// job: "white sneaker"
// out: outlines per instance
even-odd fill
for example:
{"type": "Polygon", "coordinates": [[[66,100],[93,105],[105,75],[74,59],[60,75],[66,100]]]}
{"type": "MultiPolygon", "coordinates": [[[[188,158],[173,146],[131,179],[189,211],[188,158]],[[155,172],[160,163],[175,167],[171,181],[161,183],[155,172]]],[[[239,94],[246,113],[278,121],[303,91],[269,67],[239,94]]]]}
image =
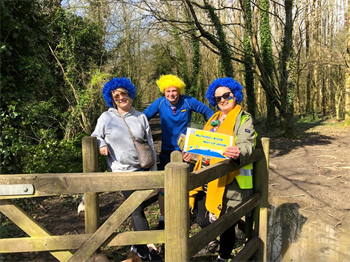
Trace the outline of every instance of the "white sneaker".
{"type": "Polygon", "coordinates": [[[138,255],[141,259],[145,259],[148,258],[149,252],[148,248],[145,244],[144,249],[143,246],[141,246],[138,248],[137,248],[133,245],[132,245],[130,250],[138,255]]]}

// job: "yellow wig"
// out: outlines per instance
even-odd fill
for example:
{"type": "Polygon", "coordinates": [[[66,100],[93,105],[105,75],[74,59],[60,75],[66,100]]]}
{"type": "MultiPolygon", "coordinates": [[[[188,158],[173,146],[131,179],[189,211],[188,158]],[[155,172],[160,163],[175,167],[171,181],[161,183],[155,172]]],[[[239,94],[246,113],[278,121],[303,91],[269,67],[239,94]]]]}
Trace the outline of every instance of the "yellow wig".
{"type": "Polygon", "coordinates": [[[181,96],[182,95],[185,93],[185,84],[181,79],[174,75],[168,74],[170,75],[162,75],[156,82],[161,92],[164,93],[166,89],[170,87],[174,87],[178,89],[181,96]]]}

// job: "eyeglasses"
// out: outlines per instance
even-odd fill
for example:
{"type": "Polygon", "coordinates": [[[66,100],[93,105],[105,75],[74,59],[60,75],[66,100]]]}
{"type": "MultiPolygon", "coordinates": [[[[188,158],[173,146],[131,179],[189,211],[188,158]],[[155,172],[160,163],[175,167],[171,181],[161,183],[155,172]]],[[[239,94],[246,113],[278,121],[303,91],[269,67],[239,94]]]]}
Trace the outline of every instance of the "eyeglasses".
{"type": "Polygon", "coordinates": [[[232,92],[227,92],[225,93],[221,96],[215,96],[215,99],[216,103],[219,103],[223,97],[224,101],[225,100],[229,99],[230,95],[232,92]]]}
{"type": "Polygon", "coordinates": [[[121,96],[122,97],[128,97],[128,93],[123,92],[119,92],[121,93],[119,94],[114,93],[116,94],[112,94],[114,100],[119,100],[121,96]]]}

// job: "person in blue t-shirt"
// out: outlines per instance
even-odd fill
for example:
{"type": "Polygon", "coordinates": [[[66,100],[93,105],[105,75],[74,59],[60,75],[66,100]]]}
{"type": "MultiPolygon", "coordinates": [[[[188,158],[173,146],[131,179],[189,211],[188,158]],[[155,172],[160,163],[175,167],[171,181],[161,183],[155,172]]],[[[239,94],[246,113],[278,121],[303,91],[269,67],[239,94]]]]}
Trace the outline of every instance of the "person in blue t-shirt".
{"type": "MultiPolygon", "coordinates": [[[[180,149],[177,143],[177,139],[181,133],[186,134],[187,127],[190,127],[192,112],[196,112],[204,115],[207,121],[214,113],[210,108],[203,103],[192,97],[184,94],[185,92],[185,84],[181,79],[174,75],[162,75],[156,82],[160,90],[165,95],[156,100],[143,112],[149,120],[159,113],[162,131],[162,142],[161,151],[159,155],[160,164],[159,166],[159,170],[164,170],[166,164],[170,162],[170,153],[180,149]]],[[[160,230],[164,228],[164,192],[162,189],[160,192],[159,202],[161,214],[161,219],[159,225],[160,230]]]]}

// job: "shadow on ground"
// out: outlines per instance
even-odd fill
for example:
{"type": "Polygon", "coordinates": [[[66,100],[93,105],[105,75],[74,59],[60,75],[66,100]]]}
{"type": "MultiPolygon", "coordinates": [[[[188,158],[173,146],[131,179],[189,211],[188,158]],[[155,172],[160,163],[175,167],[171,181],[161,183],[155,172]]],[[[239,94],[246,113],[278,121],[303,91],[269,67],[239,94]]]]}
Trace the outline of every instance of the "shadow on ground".
{"type": "Polygon", "coordinates": [[[295,138],[289,138],[283,137],[283,132],[281,129],[277,128],[273,130],[266,131],[266,128],[262,121],[259,121],[255,126],[258,133],[258,138],[265,137],[270,138],[270,153],[277,157],[278,156],[283,156],[289,154],[293,150],[307,146],[313,145],[322,146],[326,146],[332,143],[333,137],[329,136],[316,131],[313,131],[316,127],[325,125],[326,119],[311,123],[295,123],[295,138]]]}

